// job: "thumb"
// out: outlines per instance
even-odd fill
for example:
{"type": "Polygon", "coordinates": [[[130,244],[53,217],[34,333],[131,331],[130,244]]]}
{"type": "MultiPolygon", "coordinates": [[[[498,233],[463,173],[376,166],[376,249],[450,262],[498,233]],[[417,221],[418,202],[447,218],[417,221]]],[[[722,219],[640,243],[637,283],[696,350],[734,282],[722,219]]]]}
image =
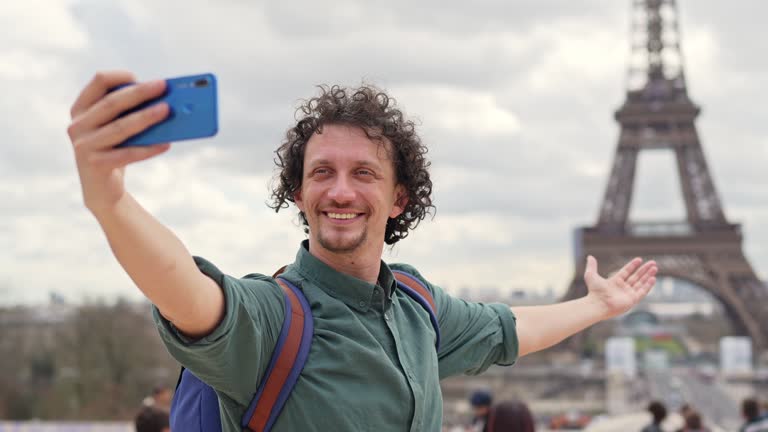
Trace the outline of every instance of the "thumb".
{"type": "Polygon", "coordinates": [[[592,255],[588,255],[587,260],[586,267],[584,275],[585,280],[589,279],[593,277],[598,274],[598,264],[596,259],[592,255]]]}

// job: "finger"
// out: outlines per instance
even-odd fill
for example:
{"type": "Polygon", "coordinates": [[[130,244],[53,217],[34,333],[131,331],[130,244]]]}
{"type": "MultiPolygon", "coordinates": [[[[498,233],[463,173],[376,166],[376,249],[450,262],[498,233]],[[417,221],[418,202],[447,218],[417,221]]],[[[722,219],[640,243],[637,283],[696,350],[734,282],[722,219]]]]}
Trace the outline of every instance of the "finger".
{"type": "Polygon", "coordinates": [[[158,103],[114,121],[73,142],[77,152],[85,152],[103,150],[109,149],[123,142],[129,138],[145,130],[149,127],[160,122],[168,116],[169,112],[169,106],[165,103],[158,103]]]}
{"type": "Polygon", "coordinates": [[[593,256],[589,255],[587,258],[587,261],[584,276],[585,280],[594,276],[598,274],[598,265],[597,261],[593,256]]]}
{"type": "Polygon", "coordinates": [[[621,280],[626,281],[631,274],[639,267],[642,262],[642,258],[634,258],[622,267],[620,271],[615,275],[621,279],[621,280]]]}
{"type": "Polygon", "coordinates": [[[640,299],[644,298],[650,291],[654,287],[656,282],[656,277],[651,276],[642,281],[638,290],[637,290],[640,299]]]}
{"type": "Polygon", "coordinates": [[[91,159],[92,163],[104,169],[114,169],[121,168],[129,164],[145,160],[163,153],[170,149],[170,143],[136,147],[127,147],[104,152],[95,153],[91,159]]]}
{"type": "Polygon", "coordinates": [[[632,285],[633,290],[642,290],[647,282],[652,279],[656,280],[656,274],[659,268],[651,267],[636,284],[632,285]]]}
{"type": "Polygon", "coordinates": [[[631,275],[627,278],[627,282],[630,286],[634,286],[641,278],[653,268],[656,268],[656,264],[653,260],[645,263],[631,275]]]}
{"type": "Polygon", "coordinates": [[[136,82],[136,78],[131,72],[125,71],[103,71],[95,74],[91,80],[81,92],[71,108],[70,113],[73,119],[91,106],[104,96],[110,89],[121,84],[136,82]]]}
{"type": "Polygon", "coordinates": [[[113,92],[104,97],[91,106],[83,113],[75,118],[68,131],[72,139],[78,136],[83,132],[95,129],[111,121],[128,110],[137,106],[142,103],[161,96],[164,92],[166,88],[166,84],[165,80],[156,80],[130,86],[113,92]]]}

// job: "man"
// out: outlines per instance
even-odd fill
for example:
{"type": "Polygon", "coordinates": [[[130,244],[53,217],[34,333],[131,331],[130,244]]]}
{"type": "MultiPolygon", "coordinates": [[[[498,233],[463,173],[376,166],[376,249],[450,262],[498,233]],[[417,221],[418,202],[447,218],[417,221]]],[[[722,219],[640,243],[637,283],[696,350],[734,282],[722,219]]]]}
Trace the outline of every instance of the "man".
{"type": "Polygon", "coordinates": [[[173,396],[173,391],[167,385],[161,384],[154,387],[150,396],[146,397],[143,401],[143,405],[148,406],[152,406],[165,411],[170,412],[171,403],[173,396]]]}
{"type": "Polygon", "coordinates": [[[651,415],[652,419],[651,423],[643,428],[640,432],[662,432],[661,424],[667,416],[667,411],[665,405],[659,401],[652,401],[649,405],[647,409],[651,415]]]}
{"type": "Polygon", "coordinates": [[[136,416],[134,420],[136,432],[170,432],[171,430],[169,424],[169,413],[165,410],[150,406],[144,406],[136,416]]]}
{"type": "MultiPolygon", "coordinates": [[[[519,356],[544,349],[597,322],[624,313],[645,296],[655,282],[656,264],[634,259],[607,280],[598,274],[596,260],[589,258],[585,277],[590,293],[581,299],[555,305],[513,308],[498,304],[471,304],[450,296],[407,265],[387,265],[381,261],[384,244],[393,244],[405,237],[433,207],[426,151],[413,126],[385,94],[369,86],[354,90],[323,86],[321,95],[306,102],[297,112],[301,117],[278,150],[279,183],[273,194],[276,211],[295,202],[309,235],[282,276],[301,287],[311,306],[315,327],[310,357],[273,429],[279,431],[440,430],[442,407],[439,379],[452,375],[481,373],[492,364],[512,365],[519,356]],[[425,283],[436,301],[441,338],[440,351],[435,351],[435,332],[424,309],[397,289],[391,269],[406,270],[425,283]]],[[[85,204],[99,222],[119,263],[153,304],[160,333],[173,357],[217,391],[224,431],[241,430],[240,421],[264,373],[284,318],[282,292],[272,277],[256,273],[240,279],[227,276],[207,260],[192,257],[179,239],[144,209],[123,186],[124,166],[165,153],[170,144],[138,148],[113,148],[127,138],[165,119],[169,108],[161,103],[116,120],[119,113],[164,93],[164,81],[145,82],[108,93],[108,89],[136,80],[129,72],[99,72],[75,101],[68,133],[73,144],[85,204]]]]}
{"type": "Polygon", "coordinates": [[[691,405],[687,403],[685,403],[680,407],[679,412],[679,414],[682,419],[683,423],[683,426],[674,431],[677,432],[685,432],[685,426],[684,428],[685,420],[689,414],[693,413],[695,411],[691,405]]]}
{"type": "Polygon", "coordinates": [[[704,426],[700,413],[694,410],[690,410],[686,417],[685,416],[684,432],[710,432],[710,429],[704,426]]]}
{"type": "Polygon", "coordinates": [[[472,420],[470,426],[470,431],[483,431],[488,419],[492,404],[492,394],[486,390],[477,390],[472,393],[469,400],[472,411],[472,420]]]}
{"type": "Polygon", "coordinates": [[[742,401],[741,410],[741,414],[745,421],[745,422],[739,430],[739,432],[768,432],[768,415],[761,416],[759,403],[756,398],[746,398],[742,401]]]}

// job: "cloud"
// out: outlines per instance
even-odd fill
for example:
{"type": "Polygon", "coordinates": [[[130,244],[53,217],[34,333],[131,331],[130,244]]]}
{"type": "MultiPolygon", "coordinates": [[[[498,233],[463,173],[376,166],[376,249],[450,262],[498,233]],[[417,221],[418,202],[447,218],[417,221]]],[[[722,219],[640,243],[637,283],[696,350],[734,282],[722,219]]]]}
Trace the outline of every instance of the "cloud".
{"type": "MultiPolygon", "coordinates": [[[[212,71],[219,77],[221,128],[215,139],[175,143],[169,154],[127,169],[128,187],[149,210],[179,234],[191,251],[209,258],[230,274],[269,272],[292,259],[302,234],[293,209],[276,214],[266,206],[275,150],[292,121],[298,101],[312,96],[318,83],[358,84],[367,80],[388,89],[409,116],[416,119],[433,164],[437,218],[425,222],[386,258],[411,262],[437,282],[453,288],[479,283],[510,287],[565,289],[572,276],[571,233],[574,227],[595,222],[619,133],[611,114],[622,103],[629,50],[629,3],[596,1],[444,2],[337,2],[330,8],[320,2],[178,1],[121,0],[116,2],[35,0],[0,5],[0,27],[4,29],[4,44],[0,51],[0,130],[4,131],[0,152],[0,283],[4,301],[45,301],[49,289],[61,290],[74,300],[87,296],[140,296],[114,260],[96,222],[83,206],[67,132],[70,105],[97,69],[127,68],[143,79],[212,71]]],[[[768,65],[759,54],[768,48],[768,39],[760,37],[768,4],[749,0],[750,13],[715,0],[680,3],[686,74],[692,98],[704,108],[697,124],[709,165],[728,217],[744,224],[746,252],[759,274],[768,275],[767,189],[768,129],[761,101],[768,100],[768,65]]],[[[670,160],[651,158],[641,168],[635,204],[638,215],[658,217],[677,204],[677,180],[670,160]]]]}
{"type": "Polygon", "coordinates": [[[489,135],[513,135],[520,131],[521,126],[520,121],[516,114],[500,106],[492,93],[474,91],[448,87],[423,85],[418,87],[397,87],[392,89],[412,112],[423,113],[420,117],[429,122],[430,126],[446,133],[470,133],[477,139],[481,139],[489,135]]]}
{"type": "MultiPolygon", "coordinates": [[[[30,0],[25,2],[5,2],[0,8],[0,24],[4,30],[4,38],[7,47],[22,46],[24,51],[45,51],[66,52],[84,48],[88,42],[84,34],[70,14],[69,9],[74,2],[70,0],[63,0],[55,2],[43,0],[30,0]]],[[[35,73],[35,69],[31,69],[27,72],[35,73]]]]}

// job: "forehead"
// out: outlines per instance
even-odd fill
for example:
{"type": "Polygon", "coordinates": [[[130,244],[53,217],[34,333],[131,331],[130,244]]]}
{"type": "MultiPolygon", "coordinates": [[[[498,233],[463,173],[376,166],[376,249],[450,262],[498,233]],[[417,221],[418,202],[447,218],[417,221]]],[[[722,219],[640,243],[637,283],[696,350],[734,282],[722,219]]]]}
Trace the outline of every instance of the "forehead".
{"type": "Polygon", "coordinates": [[[370,163],[376,163],[391,162],[392,145],[387,138],[369,138],[362,128],[354,126],[331,124],[323,126],[322,133],[316,133],[308,140],[303,163],[308,164],[321,160],[341,162],[348,161],[366,161],[370,163]]]}

